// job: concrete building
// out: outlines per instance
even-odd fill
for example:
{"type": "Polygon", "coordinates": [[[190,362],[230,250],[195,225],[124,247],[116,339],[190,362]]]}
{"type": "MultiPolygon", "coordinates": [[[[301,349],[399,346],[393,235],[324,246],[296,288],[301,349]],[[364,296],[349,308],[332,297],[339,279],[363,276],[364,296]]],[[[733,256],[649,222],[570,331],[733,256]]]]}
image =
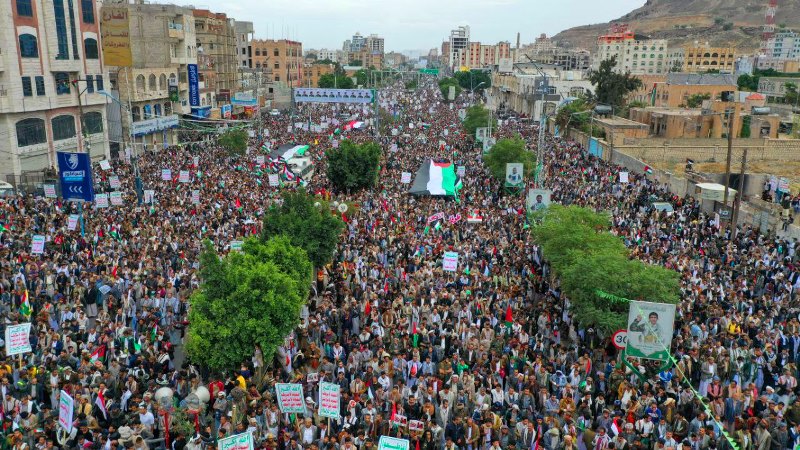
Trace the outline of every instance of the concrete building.
{"type": "Polygon", "coordinates": [[[305,63],[303,70],[303,80],[305,87],[319,87],[319,80],[322,75],[334,73],[335,66],[332,64],[310,63],[305,63]]]}
{"type": "Polygon", "coordinates": [[[553,114],[560,103],[569,97],[578,97],[593,90],[592,84],[584,75],[582,71],[563,71],[556,67],[542,67],[543,71],[547,76],[547,89],[544,91],[544,78],[534,70],[527,70],[526,64],[518,64],[518,73],[510,74],[492,73],[492,86],[487,91],[488,107],[495,111],[507,111],[538,120],[541,116],[543,109],[546,114],[553,114]]]}
{"type": "Polygon", "coordinates": [[[712,100],[728,96],[732,97],[738,88],[734,74],[699,74],[669,73],[665,82],[655,84],[652,105],[659,107],[681,107],[685,106],[690,96],[708,94],[712,100]]]}
{"type": "Polygon", "coordinates": [[[636,75],[636,77],[642,81],[642,87],[634,92],[630,92],[627,96],[627,102],[629,103],[636,102],[643,103],[647,105],[652,105],[654,101],[653,95],[656,83],[665,83],[667,79],[667,74],[661,74],[659,75],[636,75]]]}
{"type": "Polygon", "coordinates": [[[786,83],[792,83],[796,86],[800,87],[800,77],[760,77],[758,87],[758,92],[766,97],[766,101],[769,103],[783,103],[786,92],[786,83]]]}
{"type": "Polygon", "coordinates": [[[385,54],[384,59],[384,63],[386,67],[391,68],[397,68],[404,64],[408,62],[408,58],[407,56],[397,52],[390,52],[385,54]]]}
{"type": "Polygon", "coordinates": [[[329,60],[333,62],[340,62],[340,56],[343,52],[340,50],[321,49],[316,51],[317,60],[329,60]]]}
{"type": "Polygon", "coordinates": [[[775,33],[773,38],[769,39],[766,44],[766,52],[765,56],[777,59],[792,60],[796,60],[800,59],[800,34],[793,31],[784,30],[775,33]]]}
{"type": "Polygon", "coordinates": [[[237,57],[238,67],[253,68],[252,53],[252,41],[254,37],[254,30],[253,23],[251,22],[236,21],[234,27],[236,35],[237,57]]]}
{"type": "Polygon", "coordinates": [[[281,40],[261,40],[257,39],[252,41],[252,46],[254,50],[253,60],[257,68],[264,67],[269,67],[272,71],[272,78],[275,83],[282,83],[289,87],[300,87],[305,86],[303,79],[303,69],[304,65],[302,43],[295,41],[283,39],[281,40]]]}
{"type": "Polygon", "coordinates": [[[138,153],[147,148],[160,148],[177,142],[177,134],[170,130],[177,126],[179,115],[191,113],[186,65],[197,63],[197,54],[194,16],[192,9],[169,5],[154,4],[141,2],[133,4],[125,3],[107,5],[103,9],[102,29],[112,29],[120,26],[119,12],[124,11],[126,26],[129,31],[131,56],[130,65],[109,66],[112,93],[119,101],[109,105],[107,112],[120,120],[110,122],[109,131],[112,137],[111,150],[122,155],[123,143],[132,142],[131,149],[138,153]]]}
{"type": "Polygon", "coordinates": [[[597,69],[602,61],[615,57],[617,62],[615,70],[620,73],[629,72],[633,74],[660,74],[669,72],[669,66],[667,62],[668,48],[667,41],[663,39],[649,39],[637,36],[625,26],[619,25],[612,27],[609,33],[598,37],[597,50],[592,68],[597,69]]]}
{"type": "Polygon", "coordinates": [[[14,175],[37,173],[49,168],[56,168],[56,151],[88,151],[94,160],[109,157],[109,148],[107,135],[106,97],[97,92],[107,88],[108,73],[100,49],[100,22],[102,18],[98,2],[91,0],[76,2],[40,0],[19,0],[0,2],[0,118],[0,176],[14,184],[19,180],[14,175]]]}
{"type": "Polygon", "coordinates": [[[466,48],[455,53],[458,57],[457,64],[457,69],[465,67],[471,69],[492,67],[499,64],[501,59],[511,58],[511,47],[509,42],[505,41],[494,45],[485,45],[478,42],[469,42],[466,48]]]}
{"type": "Polygon", "coordinates": [[[376,34],[370,34],[365,41],[365,48],[373,54],[379,53],[382,54],[384,53],[384,46],[385,42],[384,38],[379,36],[376,34]]]}
{"type": "Polygon", "coordinates": [[[667,67],[669,72],[680,72],[684,71],[684,67],[686,58],[686,54],[684,48],[680,47],[673,48],[669,48],[666,59],[667,67]]]}
{"type": "Polygon", "coordinates": [[[442,53],[443,57],[446,57],[446,65],[452,69],[458,69],[460,62],[460,57],[459,52],[466,50],[470,42],[470,26],[459,26],[458,28],[451,30],[446,49],[443,44],[442,53]]]}
{"type": "Polygon", "coordinates": [[[691,73],[695,73],[706,72],[710,70],[717,70],[723,73],[734,73],[736,58],[735,48],[731,47],[710,47],[707,42],[703,45],[696,43],[693,45],[688,45],[684,47],[684,53],[685,57],[682,72],[691,73]]]}
{"type": "Polygon", "coordinates": [[[759,70],[767,70],[772,69],[779,72],[786,73],[795,73],[800,71],[800,59],[792,59],[778,58],[769,56],[759,55],[754,60],[755,67],[759,70]]]}
{"type": "Polygon", "coordinates": [[[557,49],[553,55],[552,65],[553,64],[566,71],[586,71],[590,69],[592,63],[591,54],[588,50],[578,49],[557,49]]]}
{"type": "Polygon", "coordinates": [[[200,89],[201,99],[201,106],[217,108],[225,104],[229,104],[233,93],[237,91],[238,73],[237,38],[234,20],[229,18],[223,13],[215,13],[202,9],[194,9],[193,13],[195,20],[195,30],[197,42],[197,61],[200,80],[204,82],[204,87],[200,89]]]}
{"type": "Polygon", "coordinates": [[[658,107],[638,108],[631,108],[630,113],[631,120],[647,125],[649,135],[669,139],[694,138],[721,138],[727,136],[729,115],[725,111],[732,107],[737,108],[733,123],[734,137],[777,138],[780,124],[780,117],[776,114],[771,114],[764,110],[752,109],[753,102],[749,101],[742,103],[736,103],[713,101],[707,102],[707,107],[702,109],[662,108],[658,107]]]}

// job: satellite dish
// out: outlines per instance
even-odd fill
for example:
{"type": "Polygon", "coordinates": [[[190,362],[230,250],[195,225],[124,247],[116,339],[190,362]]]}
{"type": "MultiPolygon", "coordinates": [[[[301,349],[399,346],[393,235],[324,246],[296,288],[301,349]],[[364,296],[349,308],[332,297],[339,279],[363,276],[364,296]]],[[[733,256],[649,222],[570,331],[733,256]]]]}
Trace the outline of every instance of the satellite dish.
{"type": "Polygon", "coordinates": [[[348,209],[348,208],[347,204],[343,203],[341,203],[337,208],[340,213],[345,213],[348,209]]]}

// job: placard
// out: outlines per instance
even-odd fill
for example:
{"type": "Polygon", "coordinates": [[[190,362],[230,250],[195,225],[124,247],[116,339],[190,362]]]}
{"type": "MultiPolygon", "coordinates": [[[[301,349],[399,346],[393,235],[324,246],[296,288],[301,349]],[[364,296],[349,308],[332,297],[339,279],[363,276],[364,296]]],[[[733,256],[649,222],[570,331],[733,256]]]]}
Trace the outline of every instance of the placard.
{"type": "Polygon", "coordinates": [[[378,450],[409,450],[410,446],[410,441],[406,439],[396,438],[391,437],[382,435],[379,440],[378,450]]]}
{"type": "Polygon", "coordinates": [[[200,191],[198,190],[193,190],[191,196],[192,194],[191,198],[192,204],[196,205],[200,203],[200,191]]]}
{"type": "Polygon", "coordinates": [[[401,183],[406,184],[412,183],[411,182],[411,173],[409,172],[402,172],[401,177],[401,183]]]}
{"type": "Polygon", "coordinates": [[[189,170],[181,170],[179,173],[179,182],[184,183],[189,183],[190,181],[190,174],[189,170]]]}
{"type": "Polygon", "coordinates": [[[144,203],[148,204],[152,204],[154,201],[154,190],[145,190],[144,193],[144,203]]]}
{"type": "Polygon", "coordinates": [[[95,197],[96,207],[99,208],[107,208],[109,205],[108,198],[107,194],[96,194],[95,197]]]}
{"type": "Polygon", "coordinates": [[[79,215],[75,214],[73,214],[68,216],[68,222],[67,227],[69,231],[73,231],[76,229],[79,218],[79,215]]]}
{"type": "Polygon", "coordinates": [[[619,179],[620,183],[628,183],[629,181],[629,172],[619,172],[619,179]]]}
{"type": "Polygon", "coordinates": [[[254,446],[251,432],[244,433],[221,439],[218,442],[218,450],[253,450],[254,446]]]}
{"type": "Polygon", "coordinates": [[[107,160],[101,160],[99,163],[101,169],[106,170],[110,170],[111,168],[110,162],[107,160]]]}
{"type": "Polygon", "coordinates": [[[109,194],[109,197],[111,205],[116,206],[121,206],[123,203],[122,192],[120,191],[114,191],[109,194]]]}
{"type": "Polygon", "coordinates": [[[269,186],[274,187],[278,187],[280,183],[279,176],[278,174],[269,174],[268,176],[268,180],[269,186]]]}
{"type": "Polygon", "coordinates": [[[60,390],[59,409],[59,414],[58,425],[64,429],[67,433],[71,432],[74,419],[74,399],[64,390],[60,390]]]}
{"type": "Polygon", "coordinates": [[[21,323],[23,324],[11,325],[7,325],[5,332],[5,347],[7,356],[12,356],[27,353],[32,351],[29,338],[31,326],[31,323],[21,323]]]}
{"type": "Polygon", "coordinates": [[[465,166],[457,166],[457,175],[460,177],[464,177],[465,175],[465,170],[466,170],[465,166]]]}
{"type": "Polygon", "coordinates": [[[453,272],[457,271],[458,263],[458,258],[459,256],[457,252],[445,252],[443,260],[443,271],[453,272]]]}
{"type": "Polygon", "coordinates": [[[302,414],[306,412],[302,385],[297,383],[276,383],[276,394],[280,411],[283,413],[297,413],[302,414]]]}
{"type": "Polygon", "coordinates": [[[121,186],[121,184],[118,176],[112,174],[109,178],[109,184],[111,188],[115,189],[119,189],[121,186]]]}
{"type": "Polygon", "coordinates": [[[674,321],[676,308],[674,304],[633,301],[629,301],[626,355],[646,359],[665,360],[670,357],[669,351],[673,335],[674,321]]]}
{"type": "Polygon", "coordinates": [[[308,373],[307,376],[306,381],[309,383],[314,383],[319,381],[319,373],[315,372],[311,372],[313,373],[308,373]]]}
{"type": "Polygon", "coordinates": [[[415,431],[420,432],[424,431],[424,423],[421,421],[416,420],[412,420],[408,422],[408,426],[410,431],[415,431]]]}
{"type": "Polygon", "coordinates": [[[395,414],[394,419],[392,422],[400,427],[406,427],[408,423],[408,420],[406,416],[398,414],[395,414]]]}
{"type": "Polygon", "coordinates": [[[32,237],[31,254],[44,254],[45,241],[46,239],[44,235],[35,235],[32,237]]]}
{"type": "Polygon", "coordinates": [[[339,419],[340,391],[340,387],[338,384],[325,382],[321,382],[319,386],[319,401],[318,414],[323,417],[328,417],[334,419],[339,419]]]}
{"type": "Polygon", "coordinates": [[[56,194],[55,185],[51,184],[46,184],[42,187],[44,187],[44,191],[46,199],[47,198],[56,198],[56,194]]]}
{"type": "Polygon", "coordinates": [[[242,251],[243,241],[237,240],[233,240],[235,241],[231,241],[230,248],[233,251],[242,251]]]}
{"type": "Polygon", "coordinates": [[[172,177],[171,173],[171,169],[165,168],[161,170],[161,176],[162,180],[167,181],[171,181],[172,177]]]}
{"type": "Polygon", "coordinates": [[[195,168],[199,167],[199,156],[193,156],[193,165],[195,168]]]}
{"type": "Polygon", "coordinates": [[[263,166],[265,163],[265,156],[263,155],[258,155],[256,158],[256,162],[259,166],[263,166]]]}

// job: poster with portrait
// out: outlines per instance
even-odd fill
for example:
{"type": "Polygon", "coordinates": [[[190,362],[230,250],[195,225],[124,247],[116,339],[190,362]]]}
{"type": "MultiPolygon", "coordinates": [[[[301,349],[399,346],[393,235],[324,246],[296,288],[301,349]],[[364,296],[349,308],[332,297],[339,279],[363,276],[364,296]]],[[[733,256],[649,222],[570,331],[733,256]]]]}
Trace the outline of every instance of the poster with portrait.
{"type": "Polygon", "coordinates": [[[528,191],[527,202],[526,200],[527,206],[529,211],[540,211],[545,210],[549,207],[551,200],[552,191],[545,189],[531,189],[528,191]]]}
{"type": "Polygon", "coordinates": [[[524,182],[523,173],[524,165],[521,163],[506,163],[506,170],[505,183],[506,187],[518,188],[522,186],[524,182]]]}
{"type": "Polygon", "coordinates": [[[628,318],[626,355],[647,359],[666,360],[669,356],[669,351],[673,334],[676,306],[672,304],[635,301],[630,301],[628,318]]]}

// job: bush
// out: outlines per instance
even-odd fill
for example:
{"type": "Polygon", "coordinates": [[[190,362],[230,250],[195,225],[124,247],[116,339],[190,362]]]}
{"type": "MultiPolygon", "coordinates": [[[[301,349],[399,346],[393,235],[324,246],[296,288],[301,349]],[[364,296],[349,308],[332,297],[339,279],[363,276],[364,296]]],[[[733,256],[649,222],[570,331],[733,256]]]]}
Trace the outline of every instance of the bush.
{"type": "Polygon", "coordinates": [[[501,181],[505,180],[506,172],[506,165],[509,163],[524,163],[523,174],[525,178],[532,176],[535,170],[536,162],[535,154],[527,150],[523,139],[519,137],[509,139],[499,139],[484,158],[484,162],[492,174],[497,180],[501,181]]]}

